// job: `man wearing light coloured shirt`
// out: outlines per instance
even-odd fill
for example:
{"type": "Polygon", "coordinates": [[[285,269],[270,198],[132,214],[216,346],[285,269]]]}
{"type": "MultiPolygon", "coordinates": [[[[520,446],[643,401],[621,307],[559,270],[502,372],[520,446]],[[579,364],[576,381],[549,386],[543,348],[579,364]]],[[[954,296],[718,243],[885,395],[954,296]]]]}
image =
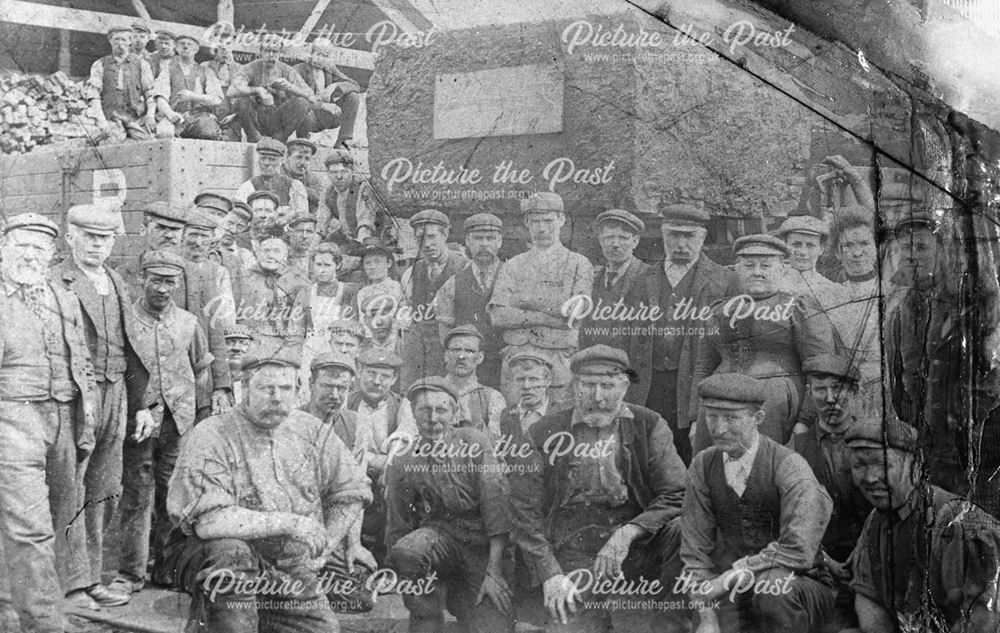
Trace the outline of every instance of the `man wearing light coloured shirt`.
{"type": "Polygon", "coordinates": [[[507,409],[501,418],[501,435],[505,438],[509,437],[514,442],[527,435],[532,425],[549,413],[556,411],[556,405],[549,400],[547,390],[551,383],[551,363],[543,357],[524,351],[514,356],[510,362],[514,383],[517,387],[517,404],[507,409]]]}
{"type": "Polygon", "coordinates": [[[483,338],[474,325],[457,326],[449,331],[444,340],[446,373],[444,380],[455,392],[458,397],[458,417],[460,426],[474,428],[487,434],[495,441],[501,435],[500,423],[506,404],[500,392],[490,387],[480,384],[476,377],[476,368],[482,363],[483,353],[481,348],[483,338]]]}
{"type": "Polygon", "coordinates": [[[782,288],[789,293],[813,297],[831,320],[833,310],[849,302],[842,286],[828,279],[816,270],[816,264],[826,247],[830,230],[824,221],[813,216],[802,215],[789,217],[779,227],[778,234],[788,245],[790,253],[782,288]]]}
{"type": "Polygon", "coordinates": [[[269,137],[263,137],[255,144],[259,169],[259,173],[240,185],[233,196],[234,200],[246,201],[254,206],[251,196],[256,191],[271,191],[277,198],[277,212],[271,223],[282,227],[293,217],[309,214],[308,191],[302,182],[284,173],[281,168],[287,151],[286,146],[281,142],[269,137]]]}

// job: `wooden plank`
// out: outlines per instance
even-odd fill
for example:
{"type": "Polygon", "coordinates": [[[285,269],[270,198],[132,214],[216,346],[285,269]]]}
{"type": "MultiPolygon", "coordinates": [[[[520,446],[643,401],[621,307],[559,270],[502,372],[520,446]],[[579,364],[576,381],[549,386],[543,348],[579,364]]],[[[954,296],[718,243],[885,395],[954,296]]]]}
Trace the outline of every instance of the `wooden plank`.
{"type": "Polygon", "coordinates": [[[329,5],[331,0],[317,0],[316,4],[299,31],[298,36],[304,41],[315,27],[322,15],[326,10],[329,5]]]}
{"type": "Polygon", "coordinates": [[[433,27],[433,23],[419,10],[406,0],[370,0],[371,4],[379,9],[403,31],[413,33],[427,31],[433,27]]]}

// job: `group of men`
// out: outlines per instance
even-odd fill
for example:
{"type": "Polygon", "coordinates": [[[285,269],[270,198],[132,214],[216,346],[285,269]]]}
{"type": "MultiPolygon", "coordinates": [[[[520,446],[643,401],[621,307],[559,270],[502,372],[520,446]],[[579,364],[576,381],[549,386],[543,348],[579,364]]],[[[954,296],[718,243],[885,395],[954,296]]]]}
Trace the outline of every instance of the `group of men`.
{"type": "Polygon", "coordinates": [[[353,137],[360,99],[360,85],[338,69],[333,60],[335,47],[329,39],[320,37],[310,43],[308,58],[293,67],[280,60],[286,42],[276,34],[262,34],[259,48],[260,58],[241,65],[233,59],[232,43],[235,33],[230,29],[215,29],[212,40],[213,58],[199,63],[194,60],[202,44],[194,35],[161,30],[155,32],[155,51],[146,50],[153,33],[149,25],[139,20],[129,28],[115,27],[108,32],[111,53],[94,62],[84,90],[104,136],[117,140],[179,137],[197,139],[239,141],[245,136],[247,141],[255,144],[264,134],[285,142],[293,133],[302,140],[322,130],[338,129],[335,147],[347,149],[353,137]]]}
{"type": "Polygon", "coordinates": [[[969,302],[949,278],[946,214],[917,210],[894,225],[888,251],[879,251],[872,208],[844,208],[828,217],[792,216],[770,233],[740,236],[732,245],[733,265],[719,265],[704,252],[712,218],[701,208],[678,203],[657,209],[664,257],[653,266],[634,256],[647,222],[625,209],[604,210],[593,222],[603,261],[599,267],[562,243],[568,209],[556,193],[536,193],[519,204],[530,248],[503,261],[504,219],[486,212],[462,220],[463,245],[452,242],[452,217],[436,208],[419,211],[407,221],[418,247],[412,265],[383,237],[392,220],[352,174],[349,152],[334,152],[327,161],[330,185],[302,177],[317,148],[305,139],[261,138],[256,147],[261,171],[231,197],[206,190],[187,209],[156,201],[144,207],[139,253],[113,269],[108,261],[123,221],[119,209],[101,205],[74,206],[65,217],[68,257],[49,269],[60,229],[35,213],[7,218],[0,248],[3,281],[0,376],[0,526],[10,605],[24,631],[64,631],[63,610],[114,608],[151,583],[191,593],[191,631],[336,630],[335,610],[370,608],[380,591],[401,593],[414,632],[441,630],[448,610],[466,631],[513,631],[519,617],[554,631],[917,631],[996,631],[1000,624],[996,471],[994,372],[962,373],[962,365],[988,367],[987,349],[960,335],[960,322],[988,330],[997,319],[987,298],[969,302]]]}

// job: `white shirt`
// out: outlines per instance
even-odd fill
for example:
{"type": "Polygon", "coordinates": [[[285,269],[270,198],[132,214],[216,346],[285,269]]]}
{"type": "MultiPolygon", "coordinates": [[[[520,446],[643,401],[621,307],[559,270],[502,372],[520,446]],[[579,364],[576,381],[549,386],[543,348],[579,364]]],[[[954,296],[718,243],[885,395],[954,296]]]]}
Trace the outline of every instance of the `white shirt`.
{"type": "Polygon", "coordinates": [[[522,431],[527,434],[531,426],[547,414],[547,409],[549,405],[549,399],[545,397],[536,409],[525,409],[523,404],[519,403],[517,407],[517,414],[522,431]]]}
{"type": "MultiPolygon", "coordinates": [[[[383,455],[387,453],[385,443],[389,435],[388,431],[389,425],[387,400],[382,400],[377,407],[372,407],[362,398],[358,404],[357,415],[357,432],[355,450],[362,449],[367,453],[383,455]]],[[[408,400],[401,398],[398,414],[398,422],[396,430],[393,435],[407,434],[416,437],[418,432],[408,400]]]]}
{"type": "Polygon", "coordinates": [[[747,480],[752,469],[753,463],[760,444],[759,433],[755,438],[753,444],[738,458],[732,458],[728,453],[724,454],[724,467],[727,485],[735,491],[737,495],[741,497],[745,491],[747,480]]]}

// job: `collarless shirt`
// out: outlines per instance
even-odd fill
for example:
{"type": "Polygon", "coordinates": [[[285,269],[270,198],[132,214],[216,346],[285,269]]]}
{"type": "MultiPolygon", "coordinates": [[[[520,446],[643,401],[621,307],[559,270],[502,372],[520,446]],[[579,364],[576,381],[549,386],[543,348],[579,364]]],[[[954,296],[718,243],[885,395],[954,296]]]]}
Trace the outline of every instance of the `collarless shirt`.
{"type": "Polygon", "coordinates": [[[737,495],[741,497],[745,491],[747,481],[752,469],[754,460],[760,444],[759,435],[757,435],[754,440],[751,446],[739,458],[732,458],[728,453],[724,454],[724,468],[727,484],[737,495]]]}

